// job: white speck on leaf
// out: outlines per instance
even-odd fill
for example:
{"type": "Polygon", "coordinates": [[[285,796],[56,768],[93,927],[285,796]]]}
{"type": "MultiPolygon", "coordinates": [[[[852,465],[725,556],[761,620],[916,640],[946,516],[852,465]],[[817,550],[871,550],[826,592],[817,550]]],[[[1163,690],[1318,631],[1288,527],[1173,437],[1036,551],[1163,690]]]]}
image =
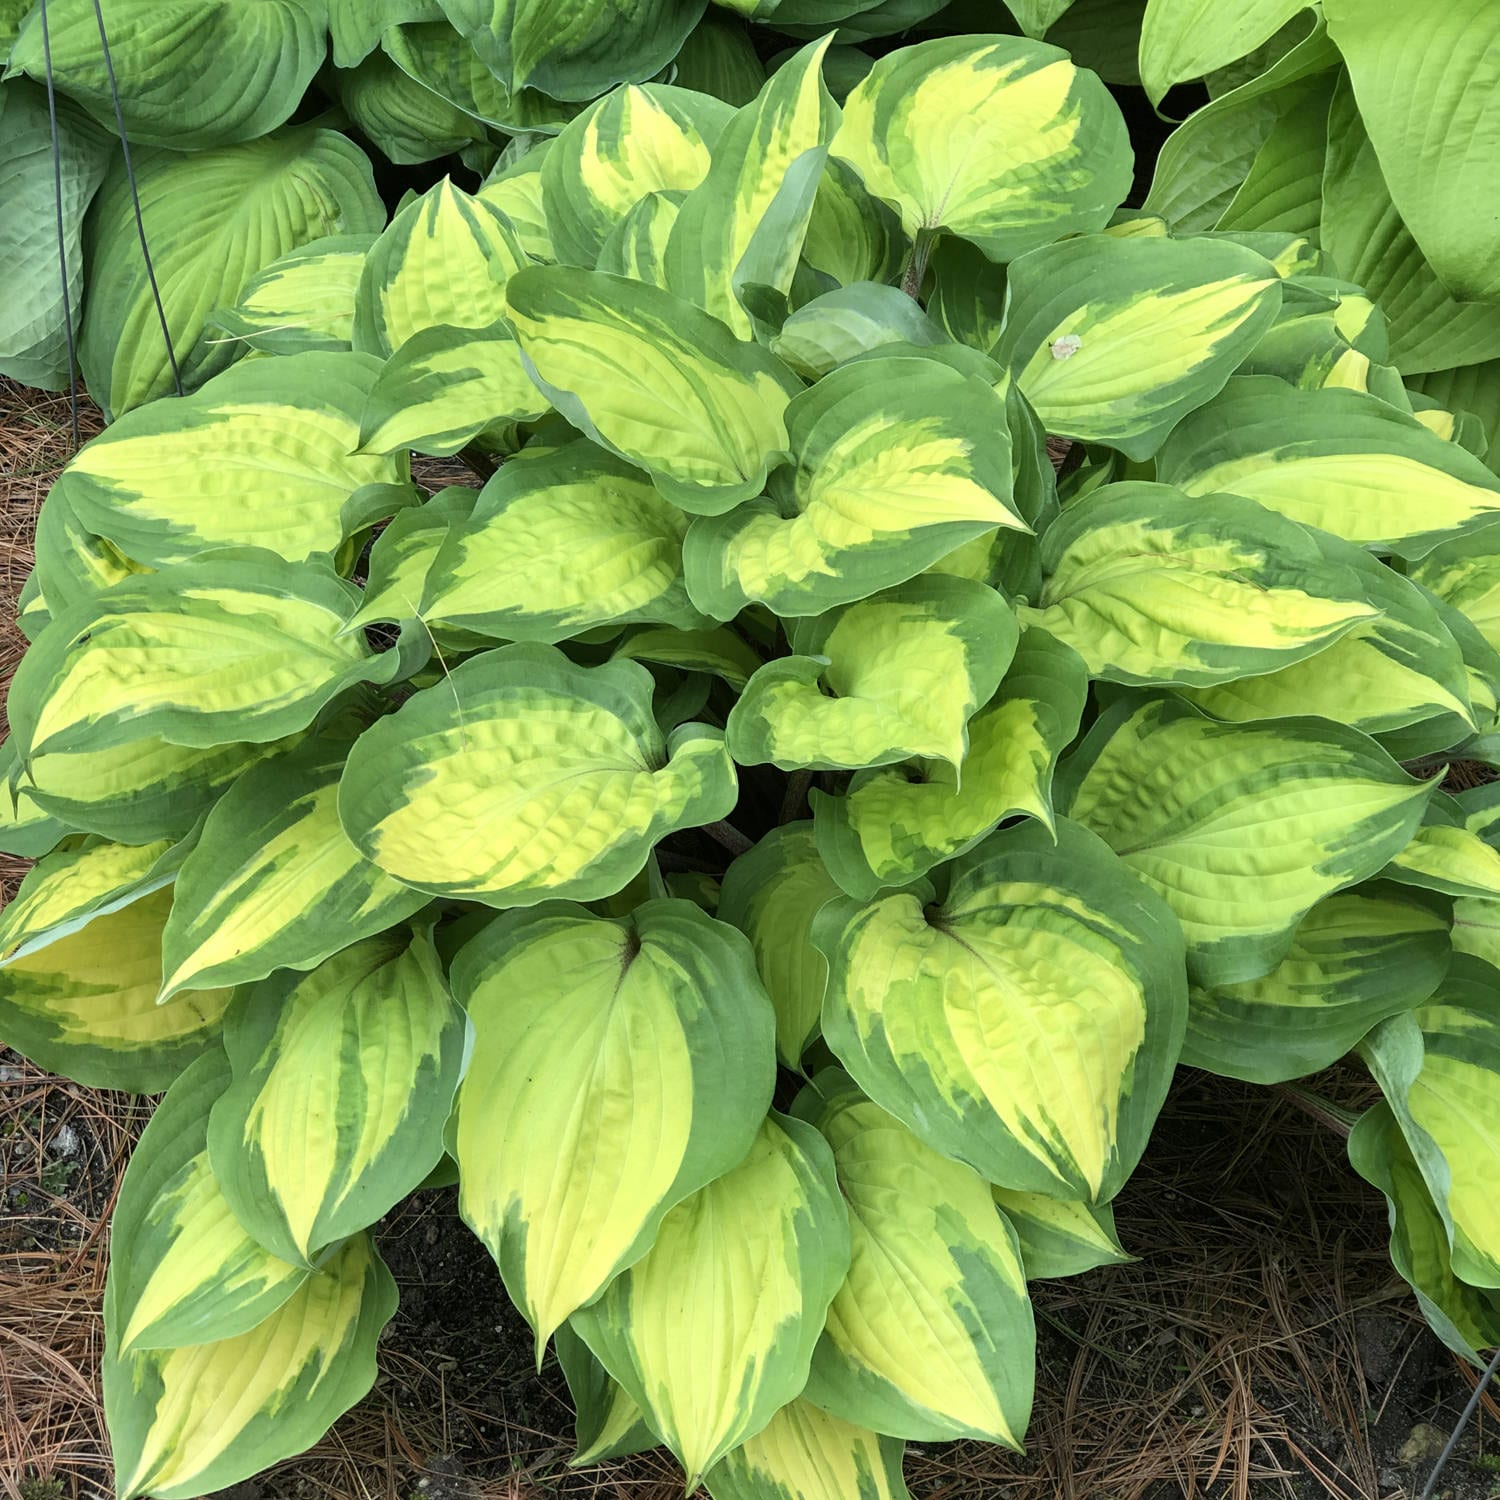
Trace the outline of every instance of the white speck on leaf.
{"type": "Polygon", "coordinates": [[[1076,334],[1066,334],[1054,340],[1050,346],[1050,351],[1053,358],[1057,360],[1066,360],[1078,352],[1082,346],[1082,338],[1076,334]]]}

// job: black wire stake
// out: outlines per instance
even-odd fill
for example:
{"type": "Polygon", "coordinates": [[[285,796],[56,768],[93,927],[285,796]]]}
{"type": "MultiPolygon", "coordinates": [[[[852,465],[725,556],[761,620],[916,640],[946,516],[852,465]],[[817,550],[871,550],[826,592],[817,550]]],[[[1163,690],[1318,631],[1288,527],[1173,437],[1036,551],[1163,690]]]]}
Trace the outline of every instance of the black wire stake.
{"type": "Polygon", "coordinates": [[[62,194],[62,178],[59,131],[50,43],[50,34],[46,0],[40,0],[40,22],[43,42],[52,158],[53,162],[57,243],[68,360],[68,385],[71,441],[75,452],[80,445],[79,408],[76,349],[69,283],[62,194]]]}
{"type": "Polygon", "coordinates": [[[147,241],[139,197],[105,22],[100,0],[92,0],[96,17],[128,183],[132,198],[138,237],[163,337],[177,395],[182,396],[184,392],[178,365],[147,241]]]}
{"type": "Polygon", "coordinates": [[[1420,1500],[1431,1500],[1439,1477],[1466,1428],[1477,1410],[1487,1385],[1500,1369],[1500,1347],[1496,1352],[1480,1378],[1452,1433],[1437,1459],[1420,1496],[1420,1500]]]}

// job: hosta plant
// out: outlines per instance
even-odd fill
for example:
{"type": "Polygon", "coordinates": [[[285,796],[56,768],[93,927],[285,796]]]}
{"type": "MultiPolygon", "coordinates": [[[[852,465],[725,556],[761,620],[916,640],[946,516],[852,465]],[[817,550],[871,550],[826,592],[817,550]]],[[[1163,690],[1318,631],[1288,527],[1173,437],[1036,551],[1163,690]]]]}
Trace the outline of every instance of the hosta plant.
{"type": "Polygon", "coordinates": [[[251,279],[219,317],[256,351],[185,396],[129,411],[80,452],[46,500],[22,623],[34,641],[11,689],[6,846],[39,861],[0,923],[0,1035],[82,1083],[166,1093],[125,1177],[112,1234],[104,1389],[122,1497],[204,1495],[305,1446],[368,1388],[395,1296],[370,1229],[407,1194],[456,1179],[459,1208],[576,1396],[580,1462],[664,1443],[716,1500],[902,1497],[901,1443],[967,1437],[1020,1447],[1032,1397],[1031,1281],[1121,1259],[1109,1206],[1139,1159],[1178,1061],[1258,1082],[1295,1080],[1358,1050],[1387,1097],[1354,1131],[1354,1164],[1390,1197],[1395,1261],[1443,1338],[1472,1357],[1500,1338],[1495,1119],[1500,1094],[1500,796],[1443,789],[1445,766],[1494,754],[1500,669],[1500,490],[1475,412],[1413,391],[1391,363],[1388,318],[1306,228],[1211,229],[1123,209],[1133,158],[1121,111],[1099,79],[1049,43],[987,34],[892,49],[836,102],[827,39],[796,50],[746,104],[652,82],[609,91],[477,196],[444,178],[371,233],[301,247],[251,279]],[[483,488],[416,489],[411,451],[495,467],[483,488]]]}

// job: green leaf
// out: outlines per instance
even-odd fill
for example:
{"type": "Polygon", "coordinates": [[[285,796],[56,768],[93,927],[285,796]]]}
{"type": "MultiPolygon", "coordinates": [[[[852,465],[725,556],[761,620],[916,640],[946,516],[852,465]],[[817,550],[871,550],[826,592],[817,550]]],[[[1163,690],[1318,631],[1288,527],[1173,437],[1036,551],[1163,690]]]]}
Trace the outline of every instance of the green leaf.
{"type": "Polygon", "coordinates": [[[373,541],[368,558],[364,602],[348,624],[357,628],[376,621],[404,622],[421,619],[420,603],[428,572],[451,528],[467,520],[479,498],[479,491],[462,485],[446,486],[421,505],[400,511],[373,541]]]}
{"type": "Polygon", "coordinates": [[[353,69],[337,70],[332,74],[338,100],[354,125],[394,164],[424,163],[459,152],[472,143],[487,140],[483,125],[456,105],[417,81],[383,51],[372,53],[353,69]]]}
{"type": "Polygon", "coordinates": [[[766,83],[767,69],[760,59],[746,27],[711,7],[703,19],[686,37],[674,60],[675,82],[679,87],[711,96],[736,107],[749,103],[766,83]]]}
{"type": "Polygon", "coordinates": [[[856,170],[836,156],[829,157],[818,185],[806,228],[802,254],[804,264],[844,287],[858,281],[887,282],[896,279],[911,247],[893,210],[868,192],[856,170]]]}
{"type": "Polygon", "coordinates": [[[1500,900],[1500,852],[1471,827],[1466,827],[1462,803],[1440,791],[1430,801],[1423,824],[1383,873],[1386,879],[1449,896],[1500,900]]]}
{"type": "Polygon", "coordinates": [[[830,373],[835,367],[859,355],[887,345],[940,345],[949,341],[949,335],[936,325],[912,298],[896,287],[861,280],[816,297],[795,310],[768,344],[772,352],[805,379],[815,381],[830,373]]]}
{"type": "Polygon", "coordinates": [[[856,168],[871,193],[895,206],[908,234],[946,232],[974,242],[992,260],[1008,260],[1066,234],[1101,230],[1130,187],[1131,151],[1120,110],[1095,75],[1077,70],[1059,48],[1012,37],[955,36],[936,39],[888,53],[847,97],[842,124],[830,150],[856,168]]]}
{"type": "Polygon", "coordinates": [[[285,355],[317,350],[340,351],[350,348],[357,288],[367,252],[375,242],[374,234],[333,236],[305,244],[276,259],[245,282],[234,305],[210,312],[205,324],[262,353],[285,355]]]}
{"type": "Polygon", "coordinates": [[[1500,358],[1458,368],[1435,371],[1408,378],[1407,386],[1415,394],[1420,393],[1438,401],[1445,409],[1475,415],[1481,422],[1488,440],[1488,449],[1479,455],[1493,472],[1500,472],[1500,358]]]}
{"type": "Polygon", "coordinates": [[[1234,984],[1268,975],[1291,950],[1299,921],[1318,901],[1376,874],[1410,840],[1436,783],[1415,781],[1367,736],[1321,719],[1294,718],[1249,725],[1219,725],[1174,699],[1124,699],[1103,713],[1065,767],[1060,803],[1068,814],[1104,838],[1138,879],[1166,899],[1186,932],[1191,977],[1201,986],[1234,984]]]}
{"type": "Polygon", "coordinates": [[[1334,74],[1320,74],[1307,86],[1288,91],[1288,107],[1278,115],[1250,165],[1244,179],[1218,219],[1217,229],[1246,232],[1278,230],[1317,239],[1324,226],[1322,195],[1325,165],[1331,139],[1329,109],[1334,74]]]}
{"type": "Polygon", "coordinates": [[[1140,77],[1152,104],[1156,105],[1174,84],[1202,77],[1244,56],[1260,45],[1302,9],[1308,0],[1245,0],[1227,12],[1214,6],[1211,0],[1148,0],[1141,28],[1139,56],[1140,77]]]}
{"type": "Polygon", "coordinates": [[[477,196],[501,211],[513,226],[520,244],[530,258],[542,262],[552,262],[556,257],[542,203],[541,168],[552,145],[552,137],[528,137],[536,143],[511,163],[502,165],[481,187],[477,196]]]}
{"type": "Polygon", "coordinates": [[[1477,530],[1439,545],[1413,564],[1409,571],[1411,579],[1461,613],[1493,647],[1500,650],[1500,553],[1494,545],[1494,538],[1485,530],[1477,530]]]}
{"type": "Polygon", "coordinates": [[[331,36],[332,61],[338,69],[353,68],[380,45],[382,34],[393,28],[417,21],[433,21],[442,17],[437,0],[327,0],[328,25],[331,36]]]}
{"type": "Polygon", "coordinates": [[[378,866],[418,889],[499,906],[526,906],[554,896],[590,901],[614,893],[642,868],[653,844],[669,832],[723,818],[736,802],[736,779],[720,732],[700,724],[682,725],[664,739],[651,713],[652,678],[645,668],[626,660],[592,668],[577,667],[550,646],[522,644],[474,656],[364,732],[350,754],[340,793],[340,818],[354,843],[378,866]]]}
{"type": "Polygon", "coordinates": [[[554,1330],[649,1250],[668,1211],[743,1160],[770,1103],[774,1079],[772,1012],[743,936],[684,901],[650,900],[619,922],[591,916],[575,906],[557,905],[496,919],[461,949],[452,967],[454,989],[473,1022],[476,1044],[459,1097],[454,1150],[461,1170],[460,1212],[495,1257],[512,1298],[534,1328],[539,1359],[554,1330]]]}
{"type": "Polygon", "coordinates": [[[777,1410],[765,1428],[725,1455],[705,1476],[705,1486],[713,1500],[841,1500],[858,1495],[859,1500],[911,1500],[901,1469],[902,1444],[897,1440],[845,1422],[800,1397],[777,1410]]]}
{"type": "Polygon", "coordinates": [[[706,673],[716,676],[738,691],[743,689],[750,677],[761,664],[761,657],[734,629],[724,626],[708,629],[680,630],[667,627],[646,626],[626,632],[611,654],[613,658],[622,658],[675,667],[683,671],[706,673]]]}
{"type": "Polygon", "coordinates": [[[573,1326],[684,1465],[690,1490],[713,1464],[768,1423],[805,1385],[812,1353],[831,1301],[849,1267],[849,1229],[830,1151],[820,1135],[804,1122],[773,1114],[765,1120],[742,1163],[675,1207],[663,1220],[649,1253],[613,1281],[598,1300],[573,1315],[573,1326]]]}
{"type": "MultiPolygon", "coordinates": [[[[348,138],[329,130],[303,126],[246,143],[187,154],[169,150],[137,151],[133,159],[144,227],[165,318],[184,385],[190,389],[227,367],[239,351],[236,345],[219,341],[205,323],[211,311],[234,302],[248,279],[296,247],[331,236],[378,233],[385,219],[368,160],[348,138]]],[[[140,247],[131,185],[119,162],[114,163],[90,215],[84,250],[88,269],[87,299],[79,347],[80,363],[91,395],[114,417],[174,389],[165,342],[140,247]]]]}
{"type": "Polygon", "coordinates": [[[995,1186],[991,1190],[995,1203],[1015,1232],[1027,1280],[1051,1279],[1078,1275],[1101,1266],[1134,1260],[1118,1243],[1112,1208],[995,1186]]]}
{"type": "Polygon", "coordinates": [[[554,1341],[558,1362],[564,1373],[575,1408],[576,1451],[569,1463],[574,1466],[597,1463],[613,1457],[637,1453],[658,1446],[661,1439],[649,1428],[638,1405],[606,1371],[572,1327],[565,1323],[556,1330],[554,1341]]]}
{"type": "Polygon", "coordinates": [[[1140,1156],[1178,1056],[1187,1003],[1180,934],[1167,906],[1139,884],[1101,841],[1077,825],[1059,821],[1055,836],[1031,822],[1000,831],[953,863],[945,900],[924,903],[921,887],[887,895],[865,905],[847,901],[826,906],[814,924],[814,940],[830,959],[830,977],[822,1023],[826,1041],[864,1091],[934,1148],[1006,1186],[1099,1203],[1113,1196],[1140,1156]]]}

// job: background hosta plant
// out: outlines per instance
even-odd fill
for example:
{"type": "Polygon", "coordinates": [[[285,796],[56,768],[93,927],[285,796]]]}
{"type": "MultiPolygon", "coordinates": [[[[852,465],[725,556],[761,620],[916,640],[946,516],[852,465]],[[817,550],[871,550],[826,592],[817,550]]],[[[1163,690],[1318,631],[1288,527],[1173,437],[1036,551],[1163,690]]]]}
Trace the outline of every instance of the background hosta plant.
{"type": "MultiPolygon", "coordinates": [[[[47,497],[21,623],[34,643],[10,691],[3,846],[38,861],[0,923],[0,1036],[85,1083],[167,1094],[121,1190],[106,1303],[106,1394],[122,1497],[204,1495],[308,1444],[368,1388],[394,1294],[369,1230],[406,1194],[457,1179],[459,1208],[575,1393],[580,1461],[664,1444],[716,1500],[900,1496],[904,1441],[1026,1441],[1035,1340],[1026,1282],[1123,1258],[1109,1206],[1139,1160],[1177,1064],[1278,1084],[1357,1053],[1385,1094],[1352,1134],[1352,1162],[1391,1202],[1393,1260],[1442,1338],[1471,1359],[1500,1338],[1492,1121],[1500,1111],[1500,795],[1442,785],[1450,763],[1491,764],[1500,746],[1500,488],[1487,274],[1453,205],[1487,190],[1445,159],[1411,165],[1383,6],[1256,6],[1208,35],[1175,0],[1151,0],[1138,41],[1146,95],[1207,75],[1212,98],[1169,137],[1137,209],[1128,124],[1061,4],[1017,6],[1015,33],[878,41],[924,20],[919,6],[579,4],[565,29],[539,4],[222,5],[168,38],[117,7],[143,194],[181,369],[193,392],[171,400],[111,178],[86,221],[84,374],[115,417],[47,497]],[[359,149],[304,91],[324,85],[393,161],[461,148],[491,179],[441,173],[386,215],[359,149]],[[409,454],[462,455],[490,478],[428,496],[412,482],[409,454]],[[237,68],[177,90],[161,71],[232,45],[237,68]]],[[[111,154],[80,16],[53,0],[75,220],[111,154]]],[[[1463,62],[1451,106],[1484,127],[1483,78],[1463,62]]],[[[12,77],[0,105],[39,128],[35,85],[12,77]]],[[[45,317],[15,357],[57,375],[45,317]]],[[[1489,13],[1455,9],[1462,46],[1483,49],[1489,13]]],[[[34,72],[34,16],[14,41],[13,72],[34,72]]]]}

